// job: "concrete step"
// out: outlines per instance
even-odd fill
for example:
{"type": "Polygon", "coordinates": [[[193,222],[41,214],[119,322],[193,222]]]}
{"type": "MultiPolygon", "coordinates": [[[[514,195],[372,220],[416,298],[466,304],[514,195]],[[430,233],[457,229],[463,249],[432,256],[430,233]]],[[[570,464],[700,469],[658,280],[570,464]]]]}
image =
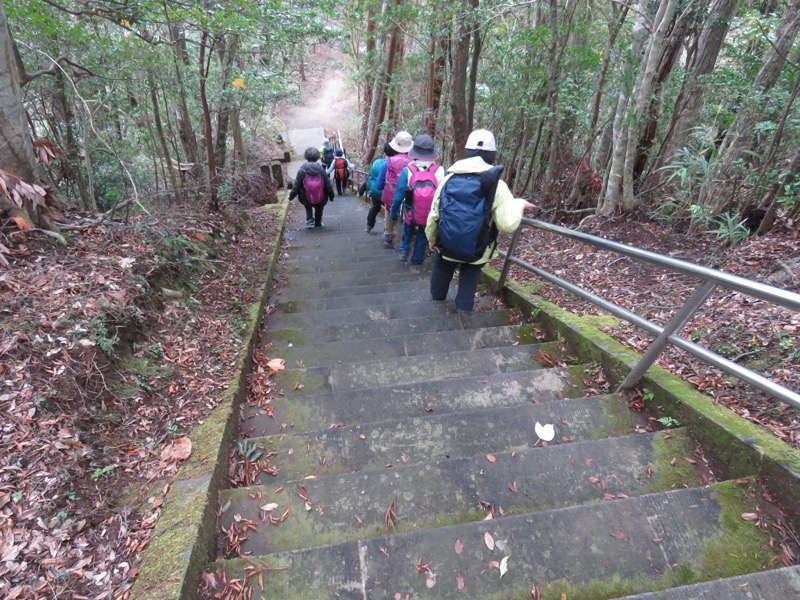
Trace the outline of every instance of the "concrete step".
{"type": "MultiPolygon", "coordinates": [[[[282,301],[298,301],[314,299],[323,299],[343,297],[353,298],[368,295],[415,291],[422,295],[426,300],[430,300],[429,290],[430,286],[429,276],[419,278],[413,281],[397,281],[368,284],[337,288],[321,288],[317,287],[293,285],[292,287],[283,287],[272,296],[278,298],[282,301]]],[[[289,283],[288,277],[285,283],[289,283]]]]}
{"type": "Polygon", "coordinates": [[[677,431],[652,433],[492,454],[492,461],[483,455],[409,465],[287,482],[276,491],[275,484],[225,490],[221,495],[220,526],[226,530],[244,518],[259,524],[266,520],[266,511],[260,507],[277,504],[271,511],[277,516],[291,508],[292,517],[278,527],[263,526],[241,543],[241,551],[256,555],[376,537],[386,534],[386,512],[391,504],[397,516],[396,532],[415,531],[482,519],[493,509],[497,516],[548,510],[566,506],[612,500],[685,487],[696,487],[705,482],[684,459],[673,467],[671,459],[693,456],[694,444],[684,431],[677,431]]]}
{"type": "Polygon", "coordinates": [[[549,445],[555,445],[629,434],[645,428],[647,424],[642,415],[630,410],[624,398],[613,394],[597,397],[566,399],[561,401],[519,405],[445,414],[432,413],[401,419],[292,433],[290,428],[282,434],[240,440],[240,447],[246,456],[258,452],[271,455],[269,460],[278,476],[265,472],[258,474],[253,481],[263,484],[381,468],[391,465],[414,464],[479,454],[520,451],[541,443],[535,431],[535,423],[554,424],[555,438],[549,445]]]}
{"type": "MultiPolygon", "coordinates": [[[[447,526],[429,530],[392,533],[379,537],[216,563],[228,578],[240,578],[252,590],[247,597],[276,599],[327,598],[391,599],[395,598],[498,599],[530,597],[533,585],[542,591],[542,598],[617,598],[627,593],[667,589],[681,583],[705,582],[728,576],[732,570],[757,573],[776,563],[777,550],[770,548],[770,534],[741,519],[740,514],[757,510],[761,499],[756,488],[732,481],[696,488],[682,489],[611,501],[447,526]]],[[[262,524],[266,528],[279,528],[297,515],[290,514],[284,524],[262,524]]]]}
{"type": "Polygon", "coordinates": [[[416,383],[425,381],[450,380],[462,377],[486,376],[498,373],[520,372],[551,366],[539,361],[568,360],[560,344],[549,342],[544,344],[492,348],[415,356],[404,356],[389,360],[378,360],[339,364],[328,367],[307,365],[303,368],[282,370],[272,377],[278,389],[288,391],[296,391],[301,387],[308,394],[314,394],[416,383]]]}
{"type": "Polygon", "coordinates": [[[509,325],[516,319],[515,315],[509,309],[495,311],[480,311],[467,315],[456,314],[445,312],[424,317],[416,316],[408,318],[387,320],[374,320],[369,322],[340,324],[326,321],[310,323],[302,327],[282,327],[268,318],[265,323],[267,328],[263,339],[278,346],[283,342],[296,345],[339,341],[402,336],[410,333],[435,332],[509,325]]]}
{"type": "Polygon", "coordinates": [[[779,600],[800,599],[800,566],[792,566],[711,581],[654,592],[625,596],[622,600],[779,600]]]}
{"type": "Polygon", "coordinates": [[[429,413],[442,414],[531,403],[546,402],[587,395],[582,381],[586,376],[584,366],[573,366],[564,368],[531,370],[522,373],[516,372],[391,386],[380,388],[368,388],[315,395],[305,395],[303,390],[277,390],[276,396],[243,406],[241,430],[243,436],[254,437],[277,434],[290,429],[295,432],[319,429],[321,425],[350,425],[425,415],[429,413]]]}
{"type": "Polygon", "coordinates": [[[347,363],[377,360],[388,361],[395,358],[440,353],[445,353],[494,347],[515,346],[535,343],[539,341],[533,337],[531,326],[517,326],[499,327],[439,332],[411,333],[403,336],[295,345],[291,347],[273,345],[269,355],[286,359],[286,368],[294,368],[306,366],[331,366],[347,363]]]}
{"type": "Polygon", "coordinates": [[[398,261],[396,269],[386,269],[369,272],[362,269],[355,269],[340,271],[313,273],[286,274],[289,283],[301,290],[312,288],[317,288],[334,290],[353,287],[364,287],[379,284],[404,282],[413,283],[420,282],[430,283],[430,271],[417,267],[413,268],[403,265],[398,261]]]}

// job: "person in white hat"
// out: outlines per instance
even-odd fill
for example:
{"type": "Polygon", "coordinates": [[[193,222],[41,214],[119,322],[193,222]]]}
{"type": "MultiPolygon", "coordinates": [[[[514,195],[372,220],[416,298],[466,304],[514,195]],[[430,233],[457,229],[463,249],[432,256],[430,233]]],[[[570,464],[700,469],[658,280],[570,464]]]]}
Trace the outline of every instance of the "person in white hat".
{"type": "Polygon", "coordinates": [[[493,167],[497,152],[495,138],[491,131],[479,129],[470,134],[465,145],[464,158],[451,166],[443,183],[437,188],[425,230],[430,250],[435,253],[430,286],[432,301],[445,301],[456,269],[460,272],[455,304],[458,313],[472,312],[482,267],[496,255],[497,231],[512,232],[519,228],[524,210],[536,208],[534,204],[520,198],[515,198],[505,182],[499,179],[503,166],[493,167]],[[491,219],[483,220],[488,213],[491,219]]]}
{"type": "Polygon", "coordinates": [[[407,154],[413,146],[413,139],[410,133],[400,130],[388,144],[398,154],[388,158],[378,178],[378,188],[382,190],[381,200],[384,206],[386,215],[384,223],[384,232],[382,240],[386,248],[392,248],[395,230],[395,221],[389,215],[394,199],[395,191],[399,177],[405,167],[411,160],[407,154]]]}

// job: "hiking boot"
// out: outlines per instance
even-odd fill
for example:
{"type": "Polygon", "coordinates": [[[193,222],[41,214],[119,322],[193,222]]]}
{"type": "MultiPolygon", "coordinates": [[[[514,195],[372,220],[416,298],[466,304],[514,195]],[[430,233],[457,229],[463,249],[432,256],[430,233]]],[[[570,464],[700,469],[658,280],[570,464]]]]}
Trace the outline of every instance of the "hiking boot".
{"type": "Polygon", "coordinates": [[[398,255],[399,261],[404,263],[408,261],[409,252],[407,251],[400,251],[398,255]]]}
{"type": "Polygon", "coordinates": [[[367,226],[365,229],[366,233],[370,234],[372,232],[373,228],[374,227],[367,226]]]}
{"type": "Polygon", "coordinates": [[[314,219],[312,218],[306,220],[306,226],[314,226],[314,219]]]}
{"type": "Polygon", "coordinates": [[[324,223],[322,222],[318,223],[320,224],[315,224],[315,227],[321,227],[319,228],[325,227],[324,223]]]}
{"type": "Polygon", "coordinates": [[[386,234],[383,234],[381,239],[382,239],[385,248],[390,249],[388,248],[393,248],[393,236],[390,236],[386,234]]]}

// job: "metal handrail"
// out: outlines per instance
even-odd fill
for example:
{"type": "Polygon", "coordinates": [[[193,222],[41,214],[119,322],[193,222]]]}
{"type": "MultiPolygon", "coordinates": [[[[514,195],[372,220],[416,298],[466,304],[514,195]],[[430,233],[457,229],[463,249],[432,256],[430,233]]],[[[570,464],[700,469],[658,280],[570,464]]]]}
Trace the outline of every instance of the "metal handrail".
{"type": "Polygon", "coordinates": [[[657,336],[655,340],[617,389],[628,389],[634,387],[658,358],[668,343],[684,350],[698,358],[752,385],[758,389],[800,410],[800,394],[690,341],[676,334],[691,318],[716,288],[720,286],[800,312],[800,294],[685,261],[545,222],[524,217],[520,226],[514,234],[507,251],[498,252],[505,259],[498,283],[498,289],[503,289],[511,264],[521,267],[548,281],[657,336]],[[663,267],[668,270],[699,278],[701,283],[697,290],[678,310],[666,326],[662,327],[644,318],[525,261],[513,255],[524,224],[586,243],[592,246],[663,267]]]}

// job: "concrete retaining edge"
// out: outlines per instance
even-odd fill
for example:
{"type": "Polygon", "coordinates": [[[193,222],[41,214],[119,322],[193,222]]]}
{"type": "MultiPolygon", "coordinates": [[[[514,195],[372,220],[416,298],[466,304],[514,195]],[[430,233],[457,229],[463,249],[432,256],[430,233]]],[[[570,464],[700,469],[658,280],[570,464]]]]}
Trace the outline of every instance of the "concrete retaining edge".
{"type": "MultiPolygon", "coordinates": [[[[726,479],[755,475],[794,524],[800,527],[800,452],[779,439],[766,429],[748,421],[659,366],[653,365],[638,385],[654,395],[647,408],[652,414],[676,418],[689,427],[696,437],[704,441],[704,448],[719,476],[726,479]]],[[[519,309],[526,317],[540,325],[549,336],[566,340],[582,360],[602,364],[611,381],[612,388],[619,385],[642,356],[590,324],[590,319],[581,317],[560,308],[535,294],[536,287],[508,280],[502,294],[511,307],[519,309]]],[[[493,289],[497,288],[499,273],[487,267],[483,272],[484,281],[493,289]]]]}
{"type": "Polygon", "coordinates": [[[247,396],[247,378],[252,366],[252,352],[259,339],[259,331],[268,297],[271,291],[290,203],[287,194],[280,203],[263,207],[268,211],[279,211],[279,223],[274,240],[264,240],[273,245],[269,268],[266,273],[259,300],[252,304],[242,347],[235,372],[220,403],[203,422],[194,428],[189,436],[192,441],[192,455],[179,469],[164,502],[164,509],[158,520],[150,544],[141,554],[140,572],[131,590],[130,600],[188,600],[195,597],[203,571],[210,560],[215,545],[216,513],[219,490],[227,486],[230,449],[236,438],[238,426],[239,405],[247,396]]]}

